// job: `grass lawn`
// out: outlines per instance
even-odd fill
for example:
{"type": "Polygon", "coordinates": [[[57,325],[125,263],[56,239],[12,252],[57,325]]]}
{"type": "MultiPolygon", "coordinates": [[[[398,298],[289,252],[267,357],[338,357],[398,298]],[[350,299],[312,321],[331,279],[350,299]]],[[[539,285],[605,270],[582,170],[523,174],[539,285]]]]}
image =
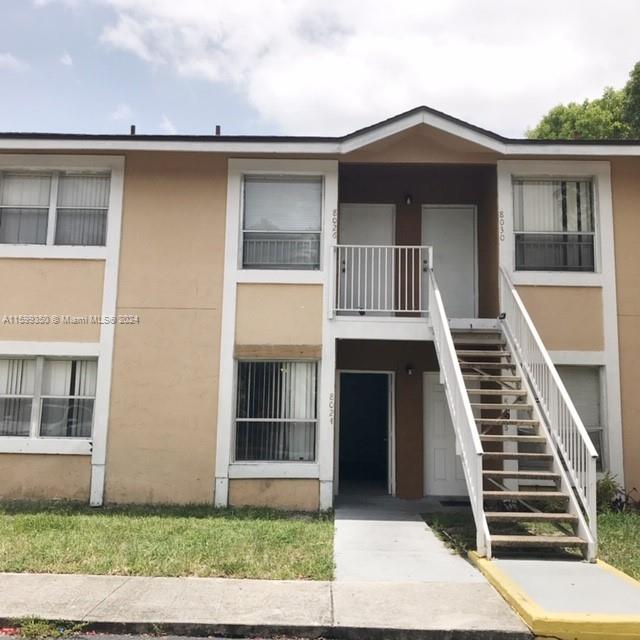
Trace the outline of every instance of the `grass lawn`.
{"type": "MultiPolygon", "coordinates": [[[[599,551],[599,558],[605,561],[636,579],[640,581],[640,512],[610,513],[599,514],[598,519],[599,551]]],[[[475,548],[475,527],[472,515],[468,513],[434,513],[424,515],[425,521],[448,545],[462,554],[475,548]]],[[[540,533],[546,532],[540,528],[540,533]]]]}
{"type": "Polygon", "coordinates": [[[15,572],[75,573],[162,576],[209,576],[275,579],[331,579],[333,572],[333,522],[329,516],[285,513],[264,509],[215,509],[204,506],[126,506],[95,509],[83,505],[63,503],[0,503],[0,571],[15,572]]]}
{"type": "Polygon", "coordinates": [[[599,538],[599,558],[623,571],[637,580],[640,580],[640,511],[635,512],[605,513],[598,516],[599,538]]]}

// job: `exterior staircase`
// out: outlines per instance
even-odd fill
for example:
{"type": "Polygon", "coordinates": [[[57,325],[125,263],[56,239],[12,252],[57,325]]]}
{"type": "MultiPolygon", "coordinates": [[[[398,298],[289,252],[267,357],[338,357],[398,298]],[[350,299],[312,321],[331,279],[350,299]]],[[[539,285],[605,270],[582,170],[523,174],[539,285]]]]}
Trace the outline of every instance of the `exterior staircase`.
{"type": "Polygon", "coordinates": [[[562,473],[548,431],[543,427],[535,396],[516,360],[502,329],[476,331],[452,331],[453,342],[482,446],[482,500],[494,555],[502,550],[578,549],[586,553],[588,541],[578,534],[578,516],[570,487],[562,483],[562,473]]]}

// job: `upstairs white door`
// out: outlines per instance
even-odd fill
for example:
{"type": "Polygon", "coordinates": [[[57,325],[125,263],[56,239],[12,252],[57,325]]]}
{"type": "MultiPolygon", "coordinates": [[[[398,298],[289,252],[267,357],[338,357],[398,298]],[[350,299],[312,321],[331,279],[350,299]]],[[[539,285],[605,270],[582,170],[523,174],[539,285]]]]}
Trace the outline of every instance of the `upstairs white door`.
{"type": "Polygon", "coordinates": [[[434,271],[443,299],[448,318],[473,318],[477,316],[477,283],[476,210],[474,206],[439,206],[425,205],[422,209],[422,244],[433,246],[434,271]]]}
{"type": "Polygon", "coordinates": [[[424,392],[423,416],[424,430],[424,494],[435,496],[460,496],[469,495],[460,459],[456,452],[456,440],[449,409],[444,388],[439,381],[439,373],[425,373],[423,378],[424,392]]]}
{"type": "MultiPolygon", "coordinates": [[[[355,314],[360,310],[365,313],[374,310],[382,311],[393,308],[393,276],[394,258],[392,249],[384,251],[362,248],[342,249],[340,269],[340,283],[338,301],[339,308],[353,309],[355,314]]],[[[339,244],[363,247],[379,246],[386,247],[394,245],[395,235],[395,206],[387,204],[342,204],[340,208],[339,223],[339,244]]]]}

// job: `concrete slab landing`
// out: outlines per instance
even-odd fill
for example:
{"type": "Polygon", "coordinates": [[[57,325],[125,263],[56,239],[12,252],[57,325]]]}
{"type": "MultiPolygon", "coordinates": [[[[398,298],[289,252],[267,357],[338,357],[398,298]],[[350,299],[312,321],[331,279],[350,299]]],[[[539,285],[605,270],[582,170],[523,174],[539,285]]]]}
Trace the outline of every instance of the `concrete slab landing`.
{"type": "Polygon", "coordinates": [[[640,583],[604,562],[590,563],[573,560],[542,559],[538,560],[518,559],[495,559],[488,561],[472,553],[470,557],[491,583],[520,615],[536,635],[556,637],[562,640],[640,639],[640,583]]]}

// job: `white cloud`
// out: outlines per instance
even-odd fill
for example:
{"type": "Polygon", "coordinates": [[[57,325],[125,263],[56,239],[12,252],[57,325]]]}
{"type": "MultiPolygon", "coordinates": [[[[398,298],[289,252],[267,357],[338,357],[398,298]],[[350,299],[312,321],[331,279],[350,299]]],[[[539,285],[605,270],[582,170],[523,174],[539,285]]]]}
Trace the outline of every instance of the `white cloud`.
{"type": "Polygon", "coordinates": [[[163,132],[167,134],[172,135],[176,134],[177,132],[176,128],[171,120],[164,113],[160,124],[160,128],[163,132]]]}
{"type": "Polygon", "coordinates": [[[0,70],[15,71],[20,71],[28,67],[27,63],[17,58],[12,54],[7,52],[3,53],[0,52],[0,70]]]}
{"type": "Polygon", "coordinates": [[[110,119],[119,121],[122,120],[127,120],[133,117],[133,112],[131,108],[125,103],[119,103],[110,114],[110,119]]]}
{"type": "Polygon", "coordinates": [[[71,55],[67,52],[64,52],[60,58],[59,61],[63,66],[73,66],[73,59],[71,55]]]}
{"type": "Polygon", "coordinates": [[[424,103],[485,127],[518,136],[547,110],[560,101],[598,96],[606,84],[621,85],[639,54],[636,29],[640,21],[640,4],[635,0],[616,0],[615,9],[604,11],[601,0],[539,0],[535,2],[448,0],[397,0],[393,2],[350,0],[286,0],[247,0],[232,3],[225,0],[96,0],[113,8],[116,17],[104,30],[102,40],[155,66],[165,66],[186,77],[198,77],[232,85],[262,117],[288,133],[339,134],[424,103]]]}

